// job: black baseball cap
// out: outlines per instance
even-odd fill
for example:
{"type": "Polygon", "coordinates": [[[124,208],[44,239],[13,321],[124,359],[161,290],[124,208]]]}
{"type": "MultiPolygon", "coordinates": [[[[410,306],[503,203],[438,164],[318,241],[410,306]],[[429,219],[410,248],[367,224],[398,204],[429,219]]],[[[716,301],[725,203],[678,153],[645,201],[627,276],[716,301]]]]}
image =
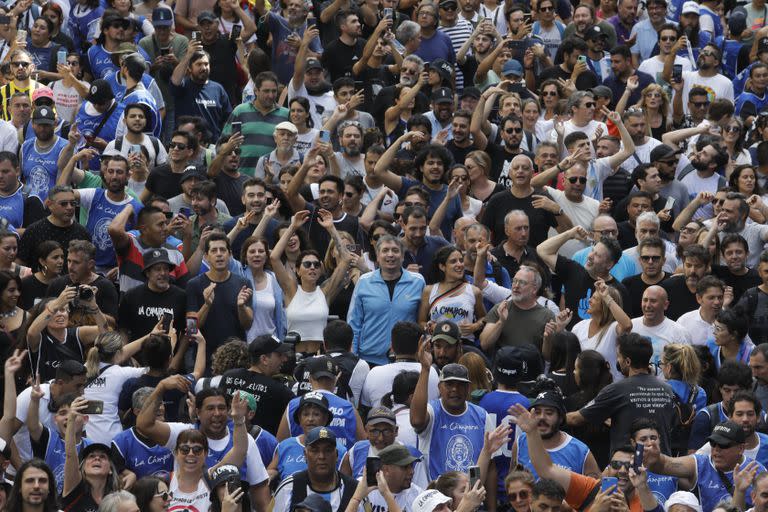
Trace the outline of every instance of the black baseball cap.
{"type": "Polygon", "coordinates": [[[494,374],[497,379],[509,385],[516,383],[523,379],[526,372],[526,363],[522,351],[516,346],[504,346],[497,351],[495,359],[495,363],[494,374]]]}
{"type": "Polygon", "coordinates": [[[102,104],[114,99],[114,94],[110,85],[106,80],[100,79],[92,81],[89,91],[89,93],[86,100],[94,104],[102,104]]]}
{"type": "Polygon", "coordinates": [[[167,250],[163,248],[159,248],[155,249],[150,249],[143,254],[143,272],[145,272],[154,265],[162,263],[168,264],[171,270],[175,268],[175,264],[171,261],[167,250]]]}
{"type": "Polygon", "coordinates": [[[653,163],[663,160],[671,158],[674,156],[683,152],[684,151],[680,149],[676,150],[670,146],[665,144],[660,144],[653,149],[650,154],[650,162],[653,163]]]}
{"type": "Polygon", "coordinates": [[[336,436],[334,432],[329,428],[324,426],[314,428],[305,436],[305,445],[310,446],[315,443],[324,441],[331,442],[335,447],[336,443],[336,436]]]}
{"type": "Polygon", "coordinates": [[[337,366],[330,357],[324,355],[322,356],[313,357],[306,360],[306,368],[312,378],[337,378],[339,371],[337,366]]]}
{"type": "Polygon", "coordinates": [[[262,355],[266,355],[275,352],[284,354],[289,352],[294,348],[288,344],[282,343],[278,339],[271,335],[266,334],[264,335],[260,335],[253,339],[248,346],[248,352],[252,359],[255,359],[262,355]]]}
{"type": "Polygon", "coordinates": [[[722,422],[716,425],[707,439],[708,442],[713,442],[719,445],[730,447],[737,444],[741,444],[745,442],[745,435],[743,429],[735,422],[728,420],[729,421],[722,422]]]}
{"type": "Polygon", "coordinates": [[[457,344],[459,341],[461,336],[459,327],[454,322],[447,320],[442,320],[435,325],[433,332],[432,341],[443,340],[453,345],[457,344]]]}
{"type": "Polygon", "coordinates": [[[333,413],[330,409],[328,400],[320,391],[311,391],[302,396],[301,397],[298,405],[294,412],[293,418],[297,425],[299,421],[300,412],[304,406],[311,404],[321,409],[328,414],[328,422],[326,425],[330,424],[330,423],[333,418],[333,413]]]}
{"type": "Polygon", "coordinates": [[[454,381],[467,383],[471,383],[467,367],[461,364],[451,363],[444,366],[440,374],[439,381],[440,382],[454,381]]]}

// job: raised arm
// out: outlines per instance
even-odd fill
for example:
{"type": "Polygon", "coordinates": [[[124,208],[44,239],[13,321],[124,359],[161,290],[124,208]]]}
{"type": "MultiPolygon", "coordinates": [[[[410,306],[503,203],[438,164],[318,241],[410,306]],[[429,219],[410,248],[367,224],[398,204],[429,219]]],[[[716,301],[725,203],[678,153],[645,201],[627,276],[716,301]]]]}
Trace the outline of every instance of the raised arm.
{"type": "Polygon", "coordinates": [[[392,218],[391,215],[382,213],[380,210],[382,201],[389,195],[395,194],[394,192],[384,185],[377,194],[369,203],[365,208],[359,219],[360,226],[367,232],[372,224],[376,220],[376,216],[380,216],[391,222],[392,218]]]}
{"type": "Polygon", "coordinates": [[[394,104],[385,111],[384,118],[384,125],[386,133],[391,133],[397,125],[403,108],[415,100],[420,91],[428,82],[429,76],[427,72],[422,72],[415,85],[410,88],[407,93],[394,104]]]}
{"type": "Polygon", "coordinates": [[[465,186],[456,177],[449,183],[448,190],[443,199],[430,220],[429,225],[430,232],[435,234],[442,233],[441,226],[446,215],[450,205],[459,194],[461,191],[461,187],[465,186]]]}
{"type": "Polygon", "coordinates": [[[662,136],[662,142],[670,146],[675,150],[679,149],[678,143],[696,135],[700,135],[708,133],[710,127],[708,122],[702,122],[699,126],[666,132],[662,136]]]}
{"type": "Polygon", "coordinates": [[[321,149],[321,143],[317,142],[315,146],[310,149],[304,159],[302,164],[289,183],[285,193],[289,205],[294,213],[301,211],[306,210],[306,202],[299,192],[305,181],[309,168],[315,160],[321,149]]]}
{"type": "Polygon", "coordinates": [[[5,383],[3,407],[3,416],[0,420],[0,438],[10,443],[13,436],[21,426],[21,422],[16,417],[17,397],[15,381],[15,375],[24,364],[28,350],[16,349],[13,354],[6,361],[4,367],[4,373],[5,383]]]}
{"type": "Polygon", "coordinates": [[[82,475],[80,471],[79,458],[76,445],[76,431],[79,425],[81,428],[84,422],[83,411],[87,408],[88,402],[82,395],[74,399],[71,403],[67,419],[67,425],[65,433],[65,460],[62,496],[67,497],[80,483],[82,479],[82,475]]]}
{"type": "MultiPolygon", "coordinates": [[[[39,374],[35,376],[35,381],[32,387],[27,415],[26,425],[29,433],[30,439],[35,442],[39,442],[43,432],[43,426],[40,421],[40,414],[39,412],[40,400],[44,395],[40,388],[39,374]]],[[[11,387],[15,390],[15,386],[12,383],[11,387]]]]}
{"type": "Polygon", "coordinates": [[[26,336],[27,347],[31,353],[37,352],[39,348],[41,340],[41,334],[50,319],[57,310],[68,307],[69,303],[73,301],[77,295],[77,287],[73,286],[66,286],[57,298],[45,305],[45,311],[38,315],[28,328],[26,336]]]}
{"type": "Polygon", "coordinates": [[[214,470],[220,466],[230,464],[238,467],[242,467],[247,453],[248,445],[248,435],[246,425],[246,420],[248,408],[248,402],[241,396],[241,392],[237,391],[232,395],[231,406],[231,415],[234,424],[233,437],[233,446],[220,461],[216,465],[209,469],[209,474],[214,470]]]}
{"type": "Polygon", "coordinates": [[[662,79],[668,83],[671,83],[671,79],[675,60],[678,52],[687,46],[687,37],[683,35],[684,36],[679,37],[677,41],[673,46],[670,52],[665,59],[662,74],[662,79]]]}
{"type": "Polygon", "coordinates": [[[537,253],[552,271],[554,271],[557,259],[557,253],[561,246],[571,239],[576,239],[583,241],[588,240],[588,233],[582,226],[576,226],[568,230],[544,241],[537,248],[537,253]]]}
{"type": "Polygon", "coordinates": [[[616,170],[628,158],[635,152],[635,146],[631,136],[627,130],[620,116],[616,111],[612,112],[603,106],[603,112],[606,116],[618,129],[621,137],[622,147],[617,153],[609,157],[608,162],[612,169],[616,170]]]}
{"type": "Polygon", "coordinates": [[[313,39],[319,36],[319,31],[316,26],[310,26],[305,29],[296,57],[294,65],[294,73],[291,80],[291,84],[294,90],[298,91],[301,87],[303,83],[307,56],[310,44],[313,39]]]}
{"type": "Polygon", "coordinates": [[[635,75],[633,75],[628,78],[626,86],[624,92],[617,103],[615,109],[615,110],[622,117],[626,109],[629,98],[632,94],[639,86],[639,78],[635,75]]]}
{"type": "MultiPolygon", "coordinates": [[[[590,152],[589,148],[578,148],[573,154],[568,156],[554,166],[535,175],[531,181],[531,186],[534,188],[541,188],[547,185],[557,178],[558,174],[566,171],[590,152]]],[[[562,121],[555,121],[555,130],[560,130],[562,127],[562,121]],[[561,126],[561,128],[556,127],[559,122],[561,126]]]]}
{"type": "Polygon", "coordinates": [[[433,357],[431,351],[431,343],[426,342],[426,338],[422,337],[418,353],[419,360],[421,364],[420,372],[416,387],[412,399],[410,411],[410,421],[412,426],[417,433],[422,432],[428,425],[429,419],[427,407],[429,378],[433,357]]]}
{"type": "Polygon", "coordinates": [[[569,488],[571,477],[571,471],[557,465],[553,464],[548,452],[544,447],[542,439],[538,429],[538,422],[526,408],[519,404],[517,404],[509,409],[509,414],[512,416],[513,422],[525,432],[527,436],[529,456],[535,470],[538,474],[540,478],[547,478],[555,481],[565,489],[569,488]]]}
{"type": "Polygon", "coordinates": [[[471,118],[470,127],[470,132],[474,140],[475,147],[480,150],[485,150],[488,144],[488,139],[483,129],[483,125],[487,120],[488,113],[486,107],[490,99],[504,90],[497,87],[490,87],[482,93],[471,118]]]}
{"type": "MultiPolygon", "coordinates": [[[[57,165],[60,170],[69,164],[72,158],[74,149],[79,141],[80,139],[80,134],[75,123],[69,131],[66,144],[59,154],[57,161],[57,165]]],[[[69,184],[69,174],[64,181],[60,183],[66,184],[69,184]]],[[[56,180],[58,185],[60,182],[61,176],[56,180]]]]}
{"type": "Polygon", "coordinates": [[[401,177],[389,170],[402,144],[407,141],[414,143],[425,139],[424,133],[417,131],[411,131],[404,134],[391,144],[378,160],[373,170],[372,175],[379,178],[384,185],[388,187],[397,194],[402,189],[402,177],[401,177]]]}
{"type": "Polygon", "coordinates": [[[187,72],[191,58],[194,53],[203,49],[201,42],[192,38],[188,44],[187,50],[185,54],[175,67],[171,76],[171,82],[173,85],[180,86],[187,72]]]}
{"type": "Polygon", "coordinates": [[[714,193],[703,191],[698,193],[696,197],[681,211],[675,219],[672,226],[673,230],[677,232],[681,231],[691,220],[698,209],[706,204],[710,203],[714,198],[714,193]]]}
{"type": "Polygon", "coordinates": [[[368,61],[373,53],[380,37],[388,30],[391,28],[392,22],[391,17],[382,17],[375,28],[372,34],[368,39],[363,49],[362,55],[358,61],[353,65],[352,70],[353,75],[357,76],[367,67],[368,61]]]}
{"type": "Polygon", "coordinates": [[[350,254],[344,242],[341,238],[334,224],[332,214],[326,210],[320,209],[318,212],[318,223],[326,230],[337,247],[338,255],[338,259],[336,267],[330,278],[320,286],[330,307],[342,287],[348,269],[350,264],[350,254]]]}
{"type": "Polygon", "coordinates": [[[240,133],[235,133],[224,143],[219,147],[215,157],[211,162],[208,168],[207,174],[209,178],[214,179],[220,173],[224,163],[234,149],[238,148],[244,143],[244,136],[240,133]]]}
{"type": "Polygon", "coordinates": [[[270,261],[274,272],[280,286],[285,294],[286,304],[290,303],[297,290],[297,283],[295,277],[287,270],[282,262],[281,257],[287,246],[290,239],[298,229],[299,229],[310,219],[310,211],[304,210],[295,214],[289,227],[285,230],[273,249],[270,253],[270,261]]]}
{"type": "Polygon", "coordinates": [[[66,185],[77,186],[82,182],[86,175],[84,170],[77,168],[77,163],[90,160],[98,155],[98,151],[92,148],[88,147],[82,149],[72,156],[61,170],[56,182],[57,185],[66,185]]]}
{"type": "Polygon", "coordinates": [[[136,420],[136,428],[143,435],[149,438],[159,445],[164,446],[169,442],[171,430],[167,422],[156,420],[157,408],[162,401],[164,393],[173,389],[177,389],[185,395],[190,391],[190,383],[183,375],[173,375],[166,378],[159,382],[144,404],[139,415],[136,420]]]}
{"type": "Polygon", "coordinates": [[[134,212],[132,203],[128,203],[112,221],[108,226],[107,231],[113,243],[113,246],[118,253],[126,248],[132,243],[130,236],[126,231],[126,227],[134,212]]]}

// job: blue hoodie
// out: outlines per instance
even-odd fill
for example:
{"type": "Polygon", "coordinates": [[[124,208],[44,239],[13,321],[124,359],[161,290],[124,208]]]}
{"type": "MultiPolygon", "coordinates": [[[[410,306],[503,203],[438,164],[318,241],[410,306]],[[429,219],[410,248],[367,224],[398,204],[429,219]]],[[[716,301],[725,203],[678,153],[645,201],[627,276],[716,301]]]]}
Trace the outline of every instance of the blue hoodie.
{"type": "Polygon", "coordinates": [[[402,275],[396,286],[391,300],[387,283],[382,278],[380,269],[361,276],[355,288],[350,304],[347,320],[354,333],[352,352],[368,362],[380,365],[389,363],[387,356],[390,347],[391,331],[395,323],[401,321],[417,322],[419,304],[425,284],[423,276],[403,269],[402,275]]]}

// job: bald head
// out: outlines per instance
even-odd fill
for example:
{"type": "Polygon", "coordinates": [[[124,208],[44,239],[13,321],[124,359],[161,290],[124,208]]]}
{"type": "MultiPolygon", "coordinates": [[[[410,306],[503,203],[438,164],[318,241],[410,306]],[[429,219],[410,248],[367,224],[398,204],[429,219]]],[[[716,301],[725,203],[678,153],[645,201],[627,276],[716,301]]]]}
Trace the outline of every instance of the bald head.
{"type": "Polygon", "coordinates": [[[524,189],[529,187],[533,172],[534,167],[533,162],[528,156],[522,155],[517,155],[512,160],[509,167],[508,174],[513,187],[522,188],[524,189]]]}
{"type": "Polygon", "coordinates": [[[461,217],[455,221],[453,233],[455,242],[457,247],[463,251],[466,250],[465,232],[468,227],[476,222],[475,219],[468,217],[461,217]]]}
{"type": "Polygon", "coordinates": [[[658,285],[654,285],[647,288],[643,294],[642,299],[641,306],[643,314],[644,323],[649,326],[656,326],[664,320],[665,312],[669,304],[667,293],[665,289],[658,285]]]}
{"type": "Polygon", "coordinates": [[[618,236],[618,229],[617,224],[614,218],[606,214],[601,214],[595,218],[592,224],[592,230],[597,236],[597,238],[606,237],[616,239],[618,236]]]}

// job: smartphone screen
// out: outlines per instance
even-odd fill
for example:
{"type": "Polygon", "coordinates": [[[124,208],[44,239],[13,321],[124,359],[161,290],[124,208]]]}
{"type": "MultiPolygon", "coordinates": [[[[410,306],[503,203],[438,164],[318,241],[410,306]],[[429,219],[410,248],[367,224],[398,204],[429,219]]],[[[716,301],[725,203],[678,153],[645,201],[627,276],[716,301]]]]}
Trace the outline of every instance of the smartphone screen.
{"type": "Polygon", "coordinates": [[[682,78],[682,65],[676,64],[673,67],[672,80],[675,82],[679,82],[682,78]]]}
{"type": "Polygon", "coordinates": [[[197,317],[192,315],[188,315],[186,319],[186,332],[188,336],[194,335],[198,333],[198,321],[197,317]]]}
{"type": "Polygon", "coordinates": [[[473,489],[476,483],[476,482],[480,480],[480,468],[477,466],[470,466],[469,469],[469,489],[473,489]]]}
{"type": "Polygon", "coordinates": [[[164,311],[162,318],[162,328],[164,332],[168,333],[170,329],[171,323],[173,319],[173,315],[169,313],[165,312],[164,311]]]}
{"type": "Polygon", "coordinates": [[[319,140],[324,143],[329,143],[330,141],[330,131],[326,130],[320,130],[319,136],[319,140]]]}
{"type": "Polygon", "coordinates": [[[234,121],[231,123],[232,129],[232,134],[237,134],[241,133],[242,126],[242,122],[238,121],[234,121]]]}
{"type": "Polygon", "coordinates": [[[376,476],[381,467],[381,460],[377,457],[367,457],[366,462],[366,482],[368,486],[375,486],[378,484],[376,476]]]}
{"type": "Polygon", "coordinates": [[[638,443],[635,448],[635,452],[633,462],[633,466],[636,472],[641,465],[642,467],[644,452],[644,446],[642,443],[638,443]]]}
{"type": "MultiPolygon", "coordinates": [[[[601,491],[604,492],[609,488],[612,486],[616,486],[619,480],[615,477],[602,477],[601,482],[601,491]]],[[[615,492],[615,488],[611,493],[615,492]]]]}
{"type": "Polygon", "coordinates": [[[230,39],[235,40],[239,38],[242,30],[242,26],[240,25],[234,25],[232,28],[231,32],[230,39]]]}

